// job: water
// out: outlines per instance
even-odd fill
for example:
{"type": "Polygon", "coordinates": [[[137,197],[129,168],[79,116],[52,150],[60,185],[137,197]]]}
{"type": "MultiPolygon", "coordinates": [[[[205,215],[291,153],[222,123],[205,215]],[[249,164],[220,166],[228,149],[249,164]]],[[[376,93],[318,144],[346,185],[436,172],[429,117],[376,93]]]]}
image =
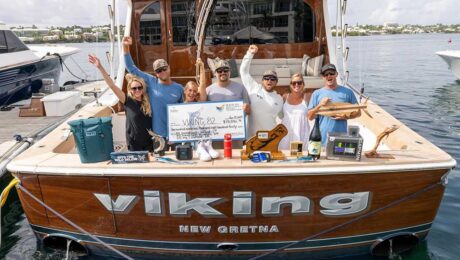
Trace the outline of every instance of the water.
{"type": "MultiPolygon", "coordinates": [[[[453,156],[456,160],[460,162],[460,81],[456,81],[446,64],[433,53],[451,48],[460,49],[460,34],[431,34],[429,35],[396,35],[347,38],[350,48],[349,68],[350,72],[350,82],[359,87],[364,86],[366,94],[390,113],[414,130],[453,156]],[[450,37],[453,43],[450,47],[447,42],[450,37]]],[[[457,259],[460,254],[460,220],[458,216],[460,208],[460,170],[454,169],[449,176],[449,183],[438,213],[427,240],[410,253],[396,258],[405,259],[457,259]]],[[[2,212],[2,244],[0,250],[0,258],[13,259],[60,259],[37,249],[35,238],[27,223],[16,194],[12,195],[2,212]]],[[[88,53],[96,53],[107,66],[105,52],[109,47],[108,43],[88,44],[72,44],[82,50],[74,59],[86,73],[81,72],[78,66],[70,59],[66,62],[72,72],[79,77],[91,80],[101,78],[87,61],[88,53]]],[[[62,76],[61,83],[70,80],[76,80],[67,70],[62,76]]],[[[368,256],[359,259],[373,259],[368,256]]]]}

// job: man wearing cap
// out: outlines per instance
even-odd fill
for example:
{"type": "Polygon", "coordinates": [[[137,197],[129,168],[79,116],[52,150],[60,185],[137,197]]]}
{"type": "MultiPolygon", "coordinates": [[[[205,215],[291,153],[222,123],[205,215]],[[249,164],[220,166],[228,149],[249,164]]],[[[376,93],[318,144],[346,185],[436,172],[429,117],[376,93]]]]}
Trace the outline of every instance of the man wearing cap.
{"type": "Polygon", "coordinates": [[[251,104],[252,110],[250,115],[248,124],[249,128],[249,135],[254,136],[258,130],[271,130],[277,125],[276,118],[281,115],[283,107],[283,99],[275,90],[278,80],[277,73],[272,70],[265,71],[262,77],[262,84],[259,84],[250,74],[250,64],[254,56],[258,51],[258,47],[255,45],[250,45],[247,52],[242,61],[240,68],[240,73],[243,85],[248,92],[251,104]]]}
{"type": "MultiPolygon", "coordinates": [[[[313,92],[308,108],[308,119],[313,120],[320,108],[330,102],[347,102],[353,104],[358,104],[357,100],[353,92],[348,88],[338,85],[337,80],[337,70],[334,64],[326,64],[321,69],[321,74],[325,83],[324,87],[313,92]]],[[[333,132],[347,132],[347,119],[352,119],[360,116],[362,112],[358,111],[354,112],[348,117],[345,115],[338,115],[333,117],[323,116],[319,116],[320,124],[320,129],[322,137],[322,145],[324,146],[327,141],[327,134],[333,132]]]]}
{"type": "Polygon", "coordinates": [[[230,80],[230,66],[228,61],[222,59],[217,62],[215,66],[215,70],[216,82],[212,84],[206,88],[206,93],[200,93],[200,101],[224,101],[243,100],[243,109],[248,115],[250,111],[249,103],[250,103],[248,94],[244,86],[236,82],[230,80]]]}
{"type": "Polygon", "coordinates": [[[148,85],[148,94],[153,114],[152,115],[152,128],[155,133],[166,138],[168,136],[167,129],[167,104],[182,103],[183,101],[183,86],[171,80],[170,73],[170,69],[168,63],[163,59],[158,59],[154,61],[153,66],[155,76],[153,76],[140,70],[135,66],[129,51],[130,45],[132,45],[132,38],[128,36],[123,38],[123,42],[124,58],[127,70],[133,74],[143,78],[148,85]]]}

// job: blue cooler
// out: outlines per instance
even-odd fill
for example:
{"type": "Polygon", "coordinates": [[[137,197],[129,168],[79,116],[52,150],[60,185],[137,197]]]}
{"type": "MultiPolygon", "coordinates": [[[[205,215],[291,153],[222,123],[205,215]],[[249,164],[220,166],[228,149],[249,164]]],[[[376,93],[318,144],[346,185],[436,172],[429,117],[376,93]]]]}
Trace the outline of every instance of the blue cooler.
{"type": "Polygon", "coordinates": [[[95,118],[81,119],[68,122],[68,123],[71,128],[80,158],[82,163],[93,163],[110,160],[110,153],[113,152],[113,142],[111,117],[103,117],[99,118],[95,118]]]}

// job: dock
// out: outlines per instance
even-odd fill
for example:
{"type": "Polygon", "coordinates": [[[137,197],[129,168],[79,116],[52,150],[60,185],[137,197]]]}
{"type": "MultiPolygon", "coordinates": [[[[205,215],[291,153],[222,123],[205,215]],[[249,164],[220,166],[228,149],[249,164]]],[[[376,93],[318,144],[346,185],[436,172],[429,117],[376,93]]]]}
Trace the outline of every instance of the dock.
{"type": "Polygon", "coordinates": [[[85,95],[86,92],[91,91],[99,91],[105,87],[105,83],[102,81],[97,81],[95,82],[83,83],[76,85],[73,91],[80,91],[81,105],[76,106],[74,110],[62,116],[50,116],[28,117],[19,117],[20,107],[30,105],[30,99],[17,102],[4,111],[0,111],[0,122],[3,122],[0,126],[0,162],[6,154],[17,142],[15,136],[19,136],[23,138],[31,137],[43,130],[50,127],[73,114],[81,107],[95,100],[94,95],[85,95]]]}

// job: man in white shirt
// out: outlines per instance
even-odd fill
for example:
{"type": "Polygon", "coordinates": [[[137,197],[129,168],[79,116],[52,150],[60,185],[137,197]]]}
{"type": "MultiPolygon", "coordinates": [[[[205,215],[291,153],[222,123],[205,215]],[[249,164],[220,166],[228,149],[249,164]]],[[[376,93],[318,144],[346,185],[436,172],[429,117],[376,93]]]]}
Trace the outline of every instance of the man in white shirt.
{"type": "Polygon", "coordinates": [[[277,72],[270,70],[264,72],[262,79],[262,84],[257,83],[250,74],[250,64],[254,56],[258,51],[258,47],[255,45],[250,45],[248,50],[242,61],[240,68],[240,74],[242,82],[248,93],[251,105],[251,113],[249,116],[249,137],[254,136],[258,130],[271,130],[277,125],[276,118],[282,114],[283,104],[283,98],[274,90],[278,82],[277,72]]]}

